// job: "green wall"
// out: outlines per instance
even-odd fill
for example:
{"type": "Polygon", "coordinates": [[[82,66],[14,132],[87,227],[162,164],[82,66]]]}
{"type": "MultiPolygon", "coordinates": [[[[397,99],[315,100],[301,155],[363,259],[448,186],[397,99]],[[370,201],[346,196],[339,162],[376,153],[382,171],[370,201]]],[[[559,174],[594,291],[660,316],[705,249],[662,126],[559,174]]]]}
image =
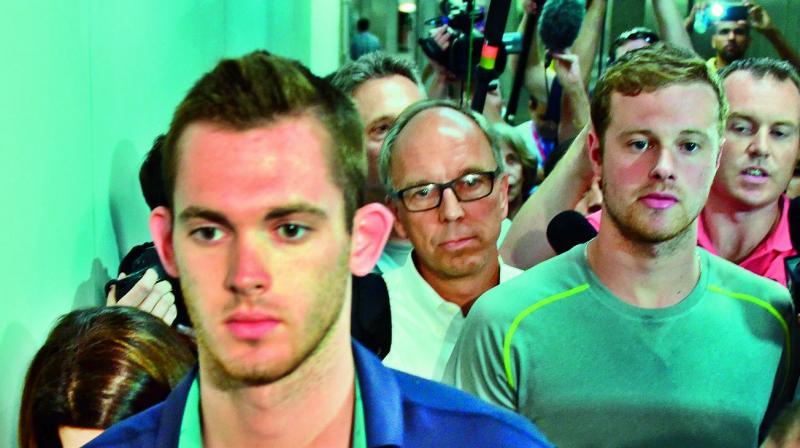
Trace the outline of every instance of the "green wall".
{"type": "Polygon", "coordinates": [[[4,212],[0,220],[3,248],[0,252],[0,279],[4,295],[0,308],[0,446],[15,446],[18,405],[24,374],[30,360],[58,316],[75,308],[103,302],[101,290],[110,273],[115,273],[119,259],[131,246],[149,240],[146,206],[139,192],[137,170],[154,137],[167,128],[173,108],[195,80],[222,56],[235,56],[259,47],[298,59],[323,75],[337,68],[341,55],[340,0],[160,0],[4,0],[0,2],[0,54],[4,59],[0,77],[0,153],[4,175],[0,176],[0,190],[4,196],[4,212]]]}

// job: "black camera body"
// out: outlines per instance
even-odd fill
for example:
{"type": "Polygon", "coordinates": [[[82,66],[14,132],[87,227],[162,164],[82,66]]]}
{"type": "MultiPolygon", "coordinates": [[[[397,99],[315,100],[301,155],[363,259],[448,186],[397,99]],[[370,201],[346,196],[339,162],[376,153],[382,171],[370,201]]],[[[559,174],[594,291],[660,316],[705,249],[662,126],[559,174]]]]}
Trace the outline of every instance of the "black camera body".
{"type": "Polygon", "coordinates": [[[143,276],[148,269],[154,269],[158,276],[158,281],[167,280],[171,284],[177,310],[177,316],[172,326],[180,325],[190,327],[191,325],[181,291],[179,280],[168,275],[163,266],[153,243],[149,242],[132,248],[120,263],[119,273],[126,272],[126,277],[122,279],[112,279],[105,284],[105,292],[107,296],[112,285],[116,285],[115,292],[116,298],[119,299],[129,292],[133,287],[143,276]]]}
{"type": "MultiPolygon", "coordinates": [[[[460,80],[465,80],[470,70],[474,69],[480,59],[484,35],[481,30],[486,17],[485,8],[481,7],[469,12],[466,5],[455,8],[450,7],[448,2],[442,2],[442,16],[427,20],[425,24],[435,27],[448,26],[452,35],[449,47],[443,51],[432,37],[423,37],[417,41],[425,54],[432,60],[442,65],[460,80]],[[470,43],[472,47],[470,59],[470,43]]],[[[503,46],[499,48],[496,59],[493,78],[499,77],[505,67],[508,53],[518,53],[521,46],[520,33],[505,33],[503,37],[503,46]]]]}

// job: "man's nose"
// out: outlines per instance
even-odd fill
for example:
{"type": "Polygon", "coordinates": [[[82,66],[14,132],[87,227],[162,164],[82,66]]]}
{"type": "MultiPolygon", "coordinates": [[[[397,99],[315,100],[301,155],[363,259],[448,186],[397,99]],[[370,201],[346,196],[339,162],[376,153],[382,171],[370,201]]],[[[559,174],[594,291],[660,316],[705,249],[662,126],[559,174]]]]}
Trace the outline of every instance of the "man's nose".
{"type": "Polygon", "coordinates": [[[464,210],[462,205],[451,188],[445,188],[442,192],[442,196],[439,211],[440,217],[442,221],[455,221],[464,216],[464,210]]]}
{"type": "Polygon", "coordinates": [[[264,244],[259,235],[244,235],[238,236],[234,247],[230,256],[226,281],[228,288],[239,295],[256,295],[264,292],[270,288],[272,280],[268,267],[268,253],[265,249],[264,244]]]}
{"type": "Polygon", "coordinates": [[[675,178],[675,156],[673,152],[667,148],[659,148],[653,152],[657,154],[656,159],[650,174],[652,178],[663,181],[674,180],[675,178]]]}

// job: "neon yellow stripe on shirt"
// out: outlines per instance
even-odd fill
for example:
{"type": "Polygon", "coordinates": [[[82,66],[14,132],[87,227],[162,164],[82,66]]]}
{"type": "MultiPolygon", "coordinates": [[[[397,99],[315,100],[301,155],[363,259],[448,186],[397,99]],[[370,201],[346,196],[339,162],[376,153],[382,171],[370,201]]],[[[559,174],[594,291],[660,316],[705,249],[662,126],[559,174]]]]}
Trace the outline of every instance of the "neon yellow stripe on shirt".
{"type": "Polygon", "coordinates": [[[786,349],[785,354],[786,371],[785,371],[783,383],[781,387],[781,393],[787,383],[791,365],[791,355],[792,351],[790,333],[787,323],[781,314],[769,303],[761,299],[745,294],[728,291],[713,285],[709,285],[707,290],[732,298],[752,303],[764,309],[770,314],[777,319],[784,332],[786,349]]]}
{"type": "Polygon", "coordinates": [[[584,291],[590,287],[588,283],[585,283],[569,290],[562,292],[546,298],[528,307],[515,317],[504,339],[503,355],[503,359],[507,381],[511,389],[515,389],[512,371],[511,356],[511,342],[514,334],[523,320],[531,314],[545,306],[555,302],[559,300],[564,299],[584,291]]]}

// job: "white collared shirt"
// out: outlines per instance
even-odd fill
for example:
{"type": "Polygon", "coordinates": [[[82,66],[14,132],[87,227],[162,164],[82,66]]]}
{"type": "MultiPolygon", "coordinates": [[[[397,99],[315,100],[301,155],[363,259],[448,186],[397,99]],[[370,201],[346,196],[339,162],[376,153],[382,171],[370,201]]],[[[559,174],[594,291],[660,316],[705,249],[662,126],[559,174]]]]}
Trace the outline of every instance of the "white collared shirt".
{"type": "MultiPolygon", "coordinates": [[[[409,258],[403,266],[383,275],[388,290],[391,309],[392,337],[390,352],[382,362],[389,367],[428,379],[441,381],[446,366],[461,330],[465,318],[459,306],[445,300],[421,277],[409,253],[409,258]]],[[[516,276],[523,271],[505,264],[500,258],[500,283],[516,276]]]]}

